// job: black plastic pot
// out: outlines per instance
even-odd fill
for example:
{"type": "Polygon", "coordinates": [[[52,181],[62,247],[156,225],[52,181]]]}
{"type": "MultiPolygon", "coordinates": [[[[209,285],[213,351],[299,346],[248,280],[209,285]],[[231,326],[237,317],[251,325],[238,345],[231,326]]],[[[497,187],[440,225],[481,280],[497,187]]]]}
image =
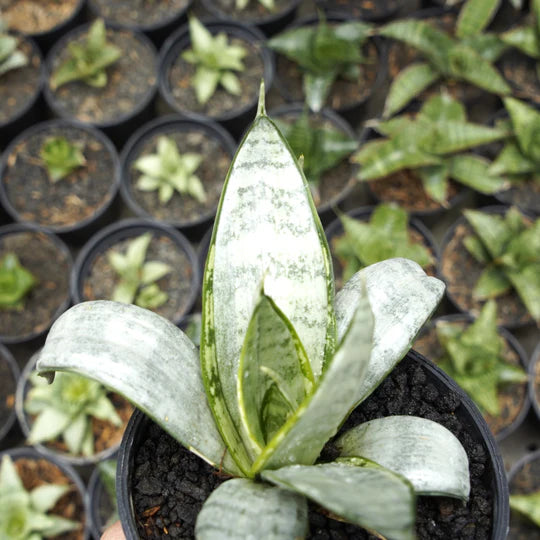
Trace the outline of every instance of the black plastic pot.
{"type": "Polygon", "coordinates": [[[0,427],[0,444],[9,432],[13,425],[16,418],[14,404],[9,402],[8,396],[12,395],[14,397],[17,384],[20,375],[20,371],[18,365],[10,351],[5,346],[0,343],[0,364],[2,364],[1,370],[4,374],[2,378],[2,382],[6,387],[10,387],[9,394],[1,393],[0,398],[4,406],[8,409],[10,409],[0,427]]]}
{"type": "Polygon", "coordinates": [[[381,1],[382,7],[376,5],[380,2],[373,2],[375,10],[364,7],[361,3],[356,2],[353,0],[338,1],[334,0],[316,0],[316,4],[319,9],[323,9],[326,12],[333,12],[337,10],[342,11],[352,18],[358,18],[362,20],[378,23],[383,23],[389,21],[397,16],[402,6],[403,2],[399,0],[392,2],[381,1]]]}
{"type": "MultiPolygon", "coordinates": [[[[154,100],[157,92],[157,52],[152,42],[143,34],[139,32],[131,32],[155,60],[156,79],[152,81],[147,90],[142,96],[137,104],[129,111],[110,119],[99,120],[85,119],[83,123],[91,125],[104,131],[119,148],[133,132],[144,122],[150,119],[153,113],[154,100]]],[[[70,120],[82,120],[73,117],[64,107],[51,88],[50,81],[55,62],[61,51],[65,49],[71,41],[86,33],[90,25],[86,24],[78,27],[66,34],[56,42],[49,52],[46,59],[47,79],[44,89],[44,95],[47,106],[55,116],[70,120]]],[[[106,26],[113,31],[128,31],[106,26]]],[[[125,57],[129,56],[129,51],[123,51],[125,57]]],[[[80,84],[76,81],[68,84],[80,84]]],[[[132,69],[136,69],[135,64],[132,69]]]]}
{"type": "Polygon", "coordinates": [[[243,17],[234,10],[234,0],[229,0],[230,7],[221,5],[215,0],[202,0],[202,4],[207,11],[213,16],[221,20],[236,21],[256,26],[267,36],[271,36],[278,32],[293,21],[296,15],[297,10],[301,0],[288,0],[284,8],[280,11],[259,17],[243,17]]]}
{"type": "Polygon", "coordinates": [[[93,236],[82,248],[75,262],[71,276],[70,288],[74,304],[87,300],[83,289],[85,280],[90,274],[93,264],[98,256],[117,243],[130,238],[139,236],[149,231],[160,237],[165,237],[172,241],[185,256],[190,266],[189,271],[190,278],[189,289],[182,309],[177,311],[171,321],[178,326],[186,314],[190,312],[197,298],[201,279],[196,254],[191,245],[182,233],[171,227],[154,221],[138,219],[126,219],[113,224],[103,229],[93,236]]]}
{"type": "MultiPolygon", "coordinates": [[[[112,162],[109,178],[110,186],[105,200],[91,215],[73,224],[56,226],[51,224],[41,223],[35,224],[44,226],[67,241],[77,243],[83,241],[111,221],[115,213],[114,204],[120,182],[120,165],[118,155],[113,144],[104,133],[96,129],[78,122],[63,120],[51,120],[30,127],[13,140],[6,149],[0,162],[0,202],[14,221],[19,222],[28,222],[23,213],[18,210],[10,199],[4,181],[4,177],[9,166],[10,160],[16,157],[16,149],[21,143],[26,142],[35,136],[47,132],[54,136],[55,130],[69,129],[78,130],[85,133],[101,144],[112,162]]],[[[32,156],[39,160],[39,156],[32,156]]],[[[21,182],[25,181],[21,177],[21,182]]]]}
{"type": "MultiPolygon", "coordinates": [[[[160,51],[159,60],[159,91],[161,96],[172,110],[190,119],[206,121],[208,117],[201,113],[182,108],[173,95],[169,78],[170,69],[183,50],[191,45],[188,25],[184,25],[171,35],[166,41],[160,51]]],[[[227,36],[241,39],[254,45],[260,47],[259,55],[263,63],[264,71],[265,90],[268,92],[272,84],[274,76],[274,58],[272,52],[264,47],[265,36],[256,28],[235,22],[203,20],[203,24],[213,35],[223,31],[227,36]]],[[[226,112],[211,118],[230,132],[235,138],[239,138],[254,117],[259,96],[257,91],[247,104],[240,108],[226,112]]]]}
{"type": "Polygon", "coordinates": [[[105,529],[110,516],[106,515],[106,510],[114,511],[113,504],[105,487],[101,479],[99,468],[95,467],[88,482],[88,497],[89,517],[91,534],[94,540],[100,540],[105,529]]]}
{"type": "MultiPolygon", "coordinates": [[[[66,476],[67,476],[74,487],[74,491],[80,496],[84,513],[84,521],[82,533],[83,540],[90,540],[90,534],[88,512],[88,508],[86,490],[84,484],[79,475],[73,467],[52,456],[45,456],[32,448],[26,447],[19,447],[6,450],[0,452],[0,460],[5,455],[9,455],[14,462],[20,459],[26,459],[35,461],[42,460],[46,460],[58,468],[66,476]]],[[[70,498],[75,499],[75,493],[71,493],[70,498]]]]}
{"type": "MultiPolygon", "coordinates": [[[[509,512],[508,499],[508,488],[502,460],[497,446],[485,422],[477,408],[463,391],[458,387],[454,381],[432,363],[414,351],[410,351],[403,362],[409,362],[422,368],[426,371],[429,378],[429,382],[437,388],[452,392],[459,396],[460,404],[456,411],[462,423],[468,427],[468,434],[486,453],[488,457],[486,470],[490,477],[490,484],[488,488],[493,495],[493,519],[491,540],[505,540],[508,529],[509,512]]],[[[117,496],[119,512],[123,530],[127,540],[135,540],[139,538],[136,525],[131,494],[131,488],[134,471],[134,460],[137,449],[148,427],[153,422],[140,411],[136,411],[129,422],[120,448],[117,471],[117,496]]]]}
{"type": "MultiPolygon", "coordinates": [[[[195,219],[187,218],[181,215],[177,215],[174,220],[164,221],[153,215],[136,200],[134,186],[131,180],[133,164],[140,155],[148,141],[159,135],[165,135],[169,136],[174,133],[182,132],[195,134],[199,133],[210,139],[217,141],[222,149],[232,158],[236,149],[236,143],[228,132],[217,123],[210,121],[194,120],[186,119],[176,115],[171,115],[156,119],[146,124],[137,130],[128,141],[124,147],[121,156],[121,194],[124,201],[135,214],[142,218],[164,222],[181,230],[188,236],[200,238],[216,214],[218,198],[214,207],[205,211],[195,219]]],[[[217,156],[205,156],[206,162],[214,160],[217,156]]],[[[184,148],[179,148],[180,153],[184,152],[184,148]]],[[[221,180],[225,180],[225,173],[221,180]]]]}
{"type": "Polygon", "coordinates": [[[533,411],[534,411],[539,422],[540,422],[540,341],[533,351],[529,365],[529,396],[532,406],[533,411]]]}

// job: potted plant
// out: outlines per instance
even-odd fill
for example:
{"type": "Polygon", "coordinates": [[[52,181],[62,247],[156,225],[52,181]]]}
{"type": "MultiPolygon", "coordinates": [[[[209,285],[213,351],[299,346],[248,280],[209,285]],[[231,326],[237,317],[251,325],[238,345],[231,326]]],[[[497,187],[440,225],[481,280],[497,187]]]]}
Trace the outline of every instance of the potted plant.
{"type": "Polygon", "coordinates": [[[121,190],[123,199],[138,216],[168,223],[191,235],[203,232],[215,215],[225,175],[236,146],[231,136],[217,122],[190,120],[171,115],[157,119],[143,126],[135,132],[123,149],[121,160],[122,179],[121,190]],[[190,177],[199,188],[194,194],[190,192],[190,177]]]}
{"type": "Polygon", "coordinates": [[[87,238],[111,217],[113,204],[120,181],[118,156],[112,143],[102,132],[84,125],[64,120],[52,120],[32,126],[15,138],[6,150],[0,168],[0,200],[7,211],[14,220],[39,224],[71,241],[80,241],[87,238]]]}
{"type": "MultiPolygon", "coordinates": [[[[329,250],[300,166],[264,110],[264,91],[262,87],[258,114],[233,160],[219,207],[205,272],[200,363],[197,349],[181,331],[155,314],[125,304],[94,302],[77,305],[53,328],[37,365],[42,373],[58,369],[87,373],[129,395],[162,426],[197,455],[235,478],[219,485],[197,515],[196,536],[201,539],[228,536],[227,529],[240,537],[276,535],[281,539],[305,535],[307,528],[306,496],[348,520],[395,539],[412,537],[414,493],[442,493],[465,500],[469,493],[468,456],[452,433],[434,422],[413,417],[392,417],[364,425],[366,446],[354,441],[341,441],[340,459],[314,464],[328,439],[332,437],[357,403],[365,399],[406,352],[410,342],[442,294],[442,283],[425,275],[415,263],[400,258],[374,265],[356,274],[335,301],[329,250]],[[113,371],[119,357],[129,358],[119,378],[113,371]],[[88,360],[93,350],[102,369],[95,369],[88,360]],[[402,452],[402,444],[416,446],[410,454],[402,452]],[[418,464],[424,473],[411,474],[418,464]],[[166,404],[174,396],[172,409],[166,404]],[[383,507],[392,504],[391,514],[383,507]],[[383,339],[391,333],[396,340],[383,339]]],[[[127,537],[138,538],[133,518],[128,516],[130,505],[126,500],[119,509],[127,537]]]]}
{"type": "Polygon", "coordinates": [[[0,444],[7,435],[8,435],[15,421],[15,392],[20,373],[18,365],[10,351],[4,345],[0,344],[0,444]]]}

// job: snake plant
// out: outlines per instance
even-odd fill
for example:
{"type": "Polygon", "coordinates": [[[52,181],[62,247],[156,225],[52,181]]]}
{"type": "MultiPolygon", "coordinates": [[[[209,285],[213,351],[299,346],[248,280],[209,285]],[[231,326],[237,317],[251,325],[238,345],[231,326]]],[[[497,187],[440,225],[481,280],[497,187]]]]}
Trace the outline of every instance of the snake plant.
{"type": "Polygon", "coordinates": [[[482,193],[489,194],[502,190],[508,183],[507,179],[489,173],[490,162],[486,159],[466,151],[478,146],[509,137],[508,129],[501,127],[489,127],[467,121],[465,106],[445,93],[427,99],[417,115],[401,115],[389,120],[376,123],[373,127],[385,137],[366,143],[351,159],[360,164],[359,179],[365,181],[377,180],[404,169],[414,170],[421,179],[425,191],[428,196],[441,204],[446,204],[449,178],[482,193]]]}
{"type": "Polygon", "coordinates": [[[64,178],[77,168],[85,165],[86,161],[80,145],[69,141],[66,137],[60,136],[46,138],[40,150],[40,157],[44,164],[51,182],[55,183],[64,178]]]}
{"type": "Polygon", "coordinates": [[[18,43],[18,39],[4,32],[0,20],[0,77],[9,71],[23,67],[28,64],[28,58],[23,52],[17,49],[18,43]]]}
{"type": "Polygon", "coordinates": [[[341,455],[333,462],[316,462],[321,451],[355,406],[370,394],[408,350],[412,340],[441,297],[444,287],[438,279],[427,277],[415,262],[397,258],[365,268],[356,274],[336,297],[328,246],[302,170],[278,129],[265,113],[263,87],[257,116],[237,150],[222,193],[206,264],[202,297],[203,315],[200,353],[181,330],[156,314],[128,305],[101,301],[78,304],[56,321],[37,364],[40,371],[73,370],[95,378],[124,394],[192,452],[235,478],[225,481],[208,498],[198,516],[194,534],[199,540],[236,538],[304,538],[307,532],[307,498],[311,499],[347,521],[369,528],[390,539],[413,539],[416,494],[442,494],[467,500],[469,489],[468,459],[461,445],[450,432],[435,422],[415,417],[394,416],[362,424],[363,436],[341,441],[341,455]]]}
{"type": "Polygon", "coordinates": [[[0,260],[0,309],[18,309],[22,307],[24,298],[38,282],[29,270],[23,267],[15,253],[8,252],[0,260]]]}

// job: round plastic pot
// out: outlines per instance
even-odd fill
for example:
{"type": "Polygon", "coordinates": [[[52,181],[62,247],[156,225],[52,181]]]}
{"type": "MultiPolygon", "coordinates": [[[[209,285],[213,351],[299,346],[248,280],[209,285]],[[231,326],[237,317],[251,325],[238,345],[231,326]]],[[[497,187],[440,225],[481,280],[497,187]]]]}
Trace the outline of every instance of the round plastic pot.
{"type": "Polygon", "coordinates": [[[107,523],[107,517],[103,515],[101,511],[102,507],[112,505],[113,504],[101,479],[99,470],[96,466],[93,471],[88,482],[88,486],[87,490],[88,498],[89,524],[93,540],[100,540],[107,523]]]}
{"type": "Polygon", "coordinates": [[[138,219],[126,219],[113,224],[103,229],[91,238],[82,248],[75,262],[71,276],[70,289],[74,304],[86,301],[83,290],[84,281],[89,274],[93,263],[98,256],[117,243],[124,240],[142,235],[146,232],[152,232],[160,236],[165,236],[172,240],[175,244],[186,256],[191,268],[190,291],[183,310],[181,314],[171,322],[177,325],[181,323],[186,314],[190,312],[197,298],[201,281],[196,253],[189,242],[182,233],[171,227],[154,221],[138,219]]]}
{"type": "Polygon", "coordinates": [[[120,184],[120,162],[116,149],[108,137],[99,130],[79,122],[64,120],[50,120],[30,127],[13,140],[4,152],[2,161],[0,163],[0,202],[13,220],[17,222],[28,222],[13,205],[9,199],[3,179],[7,167],[8,157],[14,153],[17,146],[37,133],[50,131],[53,135],[55,130],[70,127],[83,131],[101,143],[113,162],[113,166],[110,172],[110,186],[106,201],[91,215],[81,221],[68,225],[55,226],[45,225],[47,229],[58,235],[67,242],[78,243],[87,239],[112,220],[115,213],[114,204],[120,184]]]}
{"type": "MultiPolygon", "coordinates": [[[[0,343],[0,361],[6,365],[11,373],[12,385],[13,393],[15,393],[16,388],[20,375],[20,371],[17,363],[8,349],[0,343]]],[[[0,426],[0,443],[9,432],[14,424],[16,416],[14,407],[12,407],[10,412],[6,416],[5,421],[0,426]]],[[[7,395],[1,395],[0,399],[4,400],[4,403],[7,403],[7,395]]],[[[5,384],[9,378],[9,376],[4,381],[5,384]]]]}
{"type": "MultiPolygon", "coordinates": [[[[232,158],[236,150],[236,143],[228,132],[217,123],[209,120],[192,120],[183,118],[176,115],[170,115],[153,120],[138,129],[128,141],[124,147],[121,156],[121,193],[123,200],[135,214],[142,218],[159,221],[139,204],[134,196],[133,186],[130,180],[130,172],[135,161],[139,156],[147,140],[157,135],[169,135],[176,132],[195,132],[204,133],[207,137],[217,140],[222,148],[232,158]]],[[[217,208],[217,203],[216,207],[200,215],[197,219],[187,220],[180,216],[174,221],[165,222],[181,230],[190,237],[200,237],[214,218],[217,208]]]]}
{"type": "MultiPolygon", "coordinates": [[[[156,81],[136,105],[129,111],[113,119],[108,120],[83,122],[102,130],[114,142],[117,147],[121,147],[131,134],[143,123],[152,118],[155,98],[157,91],[157,76],[156,81]]],[[[74,39],[88,31],[90,24],[85,24],[72,30],[56,42],[49,52],[46,59],[47,81],[44,87],[44,95],[47,106],[55,116],[69,120],[73,119],[72,115],[67,112],[56,98],[49,85],[54,60],[59,54],[74,39]]],[[[137,39],[150,51],[155,59],[155,65],[157,70],[157,51],[152,42],[143,34],[139,32],[132,32],[137,39]]],[[[106,27],[113,30],[116,28],[108,25],[106,27]]]]}
{"type": "MultiPolygon", "coordinates": [[[[188,24],[180,28],[167,39],[160,51],[159,60],[159,91],[161,96],[172,110],[190,119],[207,121],[209,117],[203,114],[182,108],[174,98],[170,87],[169,74],[171,67],[180,54],[191,45],[188,24]]],[[[225,112],[217,116],[211,118],[220,124],[236,138],[240,137],[247,126],[254,118],[259,97],[257,92],[248,103],[241,108],[225,112]]],[[[228,37],[234,37],[253,44],[263,44],[266,38],[257,28],[231,21],[220,21],[204,20],[203,24],[213,35],[223,31],[228,37]]],[[[273,82],[275,69],[273,53],[262,45],[259,53],[263,62],[265,89],[267,93],[273,82]]]]}
{"type": "MultiPolygon", "coordinates": [[[[275,13],[270,13],[262,17],[253,17],[244,19],[242,22],[246,24],[254,25],[267,36],[271,36],[280,31],[294,20],[299,5],[302,0],[288,0],[286,7],[280,11],[275,13]]],[[[214,17],[221,20],[234,21],[240,20],[224,8],[219,6],[216,0],[202,0],[202,4],[207,11],[214,17]]]]}
{"type": "Polygon", "coordinates": [[[533,351],[529,365],[529,381],[528,385],[529,397],[534,411],[539,422],[540,422],[540,341],[533,351]]]}
{"type": "Polygon", "coordinates": [[[393,6],[385,6],[385,8],[380,11],[375,13],[371,10],[355,4],[354,0],[350,0],[345,6],[341,6],[341,4],[336,5],[336,2],[331,0],[316,0],[316,4],[319,9],[322,9],[326,12],[334,12],[337,10],[342,11],[350,17],[356,17],[363,21],[368,21],[376,23],[382,23],[390,21],[397,16],[401,8],[400,4],[404,2],[397,1],[393,6]]]}
{"type": "Polygon", "coordinates": [[[90,540],[90,534],[88,512],[88,507],[86,490],[82,479],[73,467],[53,456],[46,456],[34,449],[29,447],[18,447],[5,450],[0,452],[0,460],[5,455],[9,455],[15,463],[18,459],[39,460],[45,459],[60,469],[63,474],[68,477],[77,492],[81,497],[84,511],[83,540],[90,540]]]}
{"type": "MultiPolygon", "coordinates": [[[[507,535],[509,519],[508,488],[502,459],[495,441],[479,411],[471,400],[456,384],[453,380],[428,360],[414,351],[410,351],[406,357],[409,362],[417,364],[427,372],[428,381],[439,389],[443,388],[452,391],[460,397],[461,403],[457,410],[461,422],[468,427],[470,437],[484,448],[488,456],[488,464],[487,468],[491,477],[489,489],[493,494],[493,519],[491,540],[505,540],[507,535]]],[[[134,460],[137,449],[151,420],[141,412],[137,410],[132,417],[125,432],[119,452],[116,483],[118,507],[123,530],[127,540],[135,540],[139,539],[134,513],[131,495],[131,488],[134,471],[134,460]]]]}

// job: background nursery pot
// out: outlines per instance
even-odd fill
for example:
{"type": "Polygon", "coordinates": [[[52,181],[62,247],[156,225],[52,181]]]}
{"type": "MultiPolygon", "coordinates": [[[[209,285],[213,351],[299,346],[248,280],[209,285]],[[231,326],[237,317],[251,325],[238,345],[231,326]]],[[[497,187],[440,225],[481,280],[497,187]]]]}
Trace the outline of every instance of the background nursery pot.
{"type": "Polygon", "coordinates": [[[14,220],[20,222],[31,222],[45,227],[67,240],[74,242],[84,240],[109,221],[113,213],[113,204],[120,183],[119,160],[116,150],[111,142],[101,131],[82,124],[63,120],[52,120],[35,125],[19,135],[5,151],[0,167],[0,201],[14,220]],[[68,142],[80,146],[85,162],[54,183],[50,178],[44,161],[40,156],[44,143],[54,137],[64,137],[68,142]]]}
{"type": "Polygon", "coordinates": [[[539,421],[540,421],[540,342],[533,352],[529,365],[529,396],[534,411],[539,421]]]}
{"type": "Polygon", "coordinates": [[[141,127],[126,143],[121,156],[121,171],[122,175],[121,192],[123,199],[133,212],[143,218],[150,218],[167,223],[182,230],[187,234],[199,236],[204,232],[215,215],[225,176],[236,147],[235,143],[230,134],[217,123],[211,121],[189,120],[173,115],[157,119],[141,127]],[[187,152],[201,154],[204,158],[195,173],[202,182],[206,195],[206,201],[200,202],[188,194],[181,194],[175,191],[171,199],[165,204],[159,203],[158,190],[147,192],[139,190],[135,185],[141,174],[133,168],[134,162],[142,155],[156,154],[156,140],[161,136],[171,137],[176,144],[181,155],[187,152]]]}
{"type": "Polygon", "coordinates": [[[70,282],[71,293],[75,303],[102,298],[110,298],[117,281],[116,274],[107,260],[106,252],[115,246],[125,253],[128,241],[147,232],[153,233],[153,238],[148,248],[146,260],[159,260],[172,266],[172,271],[158,281],[159,287],[169,295],[167,302],[154,310],[177,325],[193,306],[199,290],[200,274],[196,254],[187,239],[178,231],[169,226],[146,220],[130,219],[118,222],[103,229],[86,243],[76,259],[70,282]]]}
{"type": "MultiPolygon", "coordinates": [[[[107,525],[110,518],[114,516],[116,512],[116,501],[111,499],[109,492],[102,479],[100,470],[98,465],[93,471],[88,482],[89,515],[91,532],[94,540],[100,540],[101,536],[107,525]]],[[[111,459],[111,463],[116,463],[116,459],[111,459]]]]}
{"type": "Polygon", "coordinates": [[[17,382],[19,378],[20,372],[18,365],[9,350],[0,343],[0,444],[2,443],[2,439],[7,435],[13,425],[15,418],[15,401],[14,401],[17,382]]]}

